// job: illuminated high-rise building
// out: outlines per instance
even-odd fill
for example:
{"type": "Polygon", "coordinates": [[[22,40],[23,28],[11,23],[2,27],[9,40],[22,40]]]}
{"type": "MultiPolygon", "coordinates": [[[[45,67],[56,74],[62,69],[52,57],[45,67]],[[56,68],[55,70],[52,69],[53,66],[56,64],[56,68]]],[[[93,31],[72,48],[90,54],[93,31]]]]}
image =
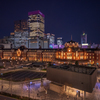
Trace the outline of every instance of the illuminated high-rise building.
{"type": "Polygon", "coordinates": [[[38,10],[36,11],[28,12],[28,19],[29,31],[29,35],[31,38],[35,36],[44,37],[44,26],[45,28],[44,23],[45,23],[44,20],[44,14],[42,13],[38,10]]]}
{"type": "Polygon", "coordinates": [[[87,34],[83,33],[81,36],[81,44],[87,43],[87,34]]]}
{"type": "Polygon", "coordinates": [[[57,40],[57,45],[62,45],[63,43],[62,37],[58,37],[57,40]]]}
{"type": "Polygon", "coordinates": [[[47,33],[47,39],[49,40],[49,44],[54,44],[55,42],[55,35],[53,34],[47,33]]]}
{"type": "Polygon", "coordinates": [[[28,29],[28,25],[27,20],[16,20],[18,21],[14,21],[14,32],[21,32],[29,30],[28,29]]]}

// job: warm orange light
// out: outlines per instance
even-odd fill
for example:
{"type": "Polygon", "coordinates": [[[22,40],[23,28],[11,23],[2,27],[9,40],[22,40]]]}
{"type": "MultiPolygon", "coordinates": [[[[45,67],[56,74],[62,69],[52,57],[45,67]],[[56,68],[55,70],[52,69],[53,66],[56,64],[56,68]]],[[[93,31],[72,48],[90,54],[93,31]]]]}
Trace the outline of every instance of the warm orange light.
{"type": "Polygon", "coordinates": [[[68,48],[68,52],[71,52],[71,50],[72,49],[68,48]]]}
{"type": "Polygon", "coordinates": [[[17,56],[20,56],[21,54],[21,52],[19,48],[17,51],[17,56]]]}

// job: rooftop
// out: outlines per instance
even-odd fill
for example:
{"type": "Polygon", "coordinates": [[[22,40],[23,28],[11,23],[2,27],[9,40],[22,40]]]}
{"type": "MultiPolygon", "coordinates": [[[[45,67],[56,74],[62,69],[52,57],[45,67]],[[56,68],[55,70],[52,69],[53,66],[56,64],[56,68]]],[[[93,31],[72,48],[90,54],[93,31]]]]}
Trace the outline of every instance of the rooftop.
{"type": "Polygon", "coordinates": [[[49,66],[52,68],[63,69],[61,70],[72,71],[73,72],[85,74],[92,75],[93,73],[96,69],[95,67],[82,66],[78,65],[79,66],[73,65],[63,65],[59,66],[49,66]]]}
{"type": "Polygon", "coordinates": [[[28,12],[28,16],[33,15],[39,14],[43,17],[45,17],[45,15],[41,12],[39,11],[41,10],[36,10],[38,11],[34,11],[28,12]]]}

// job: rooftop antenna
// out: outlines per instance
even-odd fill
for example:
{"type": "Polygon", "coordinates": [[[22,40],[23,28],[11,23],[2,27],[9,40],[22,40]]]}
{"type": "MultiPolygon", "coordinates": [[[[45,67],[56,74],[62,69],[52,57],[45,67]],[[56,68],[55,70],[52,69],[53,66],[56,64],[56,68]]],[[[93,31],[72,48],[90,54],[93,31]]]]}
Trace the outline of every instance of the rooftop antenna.
{"type": "Polygon", "coordinates": [[[72,39],[72,34],[71,36],[71,41],[72,39]]]}

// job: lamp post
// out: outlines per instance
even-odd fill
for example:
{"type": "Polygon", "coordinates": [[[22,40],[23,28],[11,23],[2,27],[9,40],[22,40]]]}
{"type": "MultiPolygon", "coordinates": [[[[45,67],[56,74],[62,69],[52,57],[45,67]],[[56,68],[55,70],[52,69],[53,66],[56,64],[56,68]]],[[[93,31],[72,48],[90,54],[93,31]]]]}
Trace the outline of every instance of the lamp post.
{"type": "Polygon", "coordinates": [[[11,65],[12,67],[12,61],[10,61],[11,65]]]}
{"type": "Polygon", "coordinates": [[[3,73],[1,73],[2,77],[2,81],[1,90],[1,94],[3,90],[3,73]]]}

